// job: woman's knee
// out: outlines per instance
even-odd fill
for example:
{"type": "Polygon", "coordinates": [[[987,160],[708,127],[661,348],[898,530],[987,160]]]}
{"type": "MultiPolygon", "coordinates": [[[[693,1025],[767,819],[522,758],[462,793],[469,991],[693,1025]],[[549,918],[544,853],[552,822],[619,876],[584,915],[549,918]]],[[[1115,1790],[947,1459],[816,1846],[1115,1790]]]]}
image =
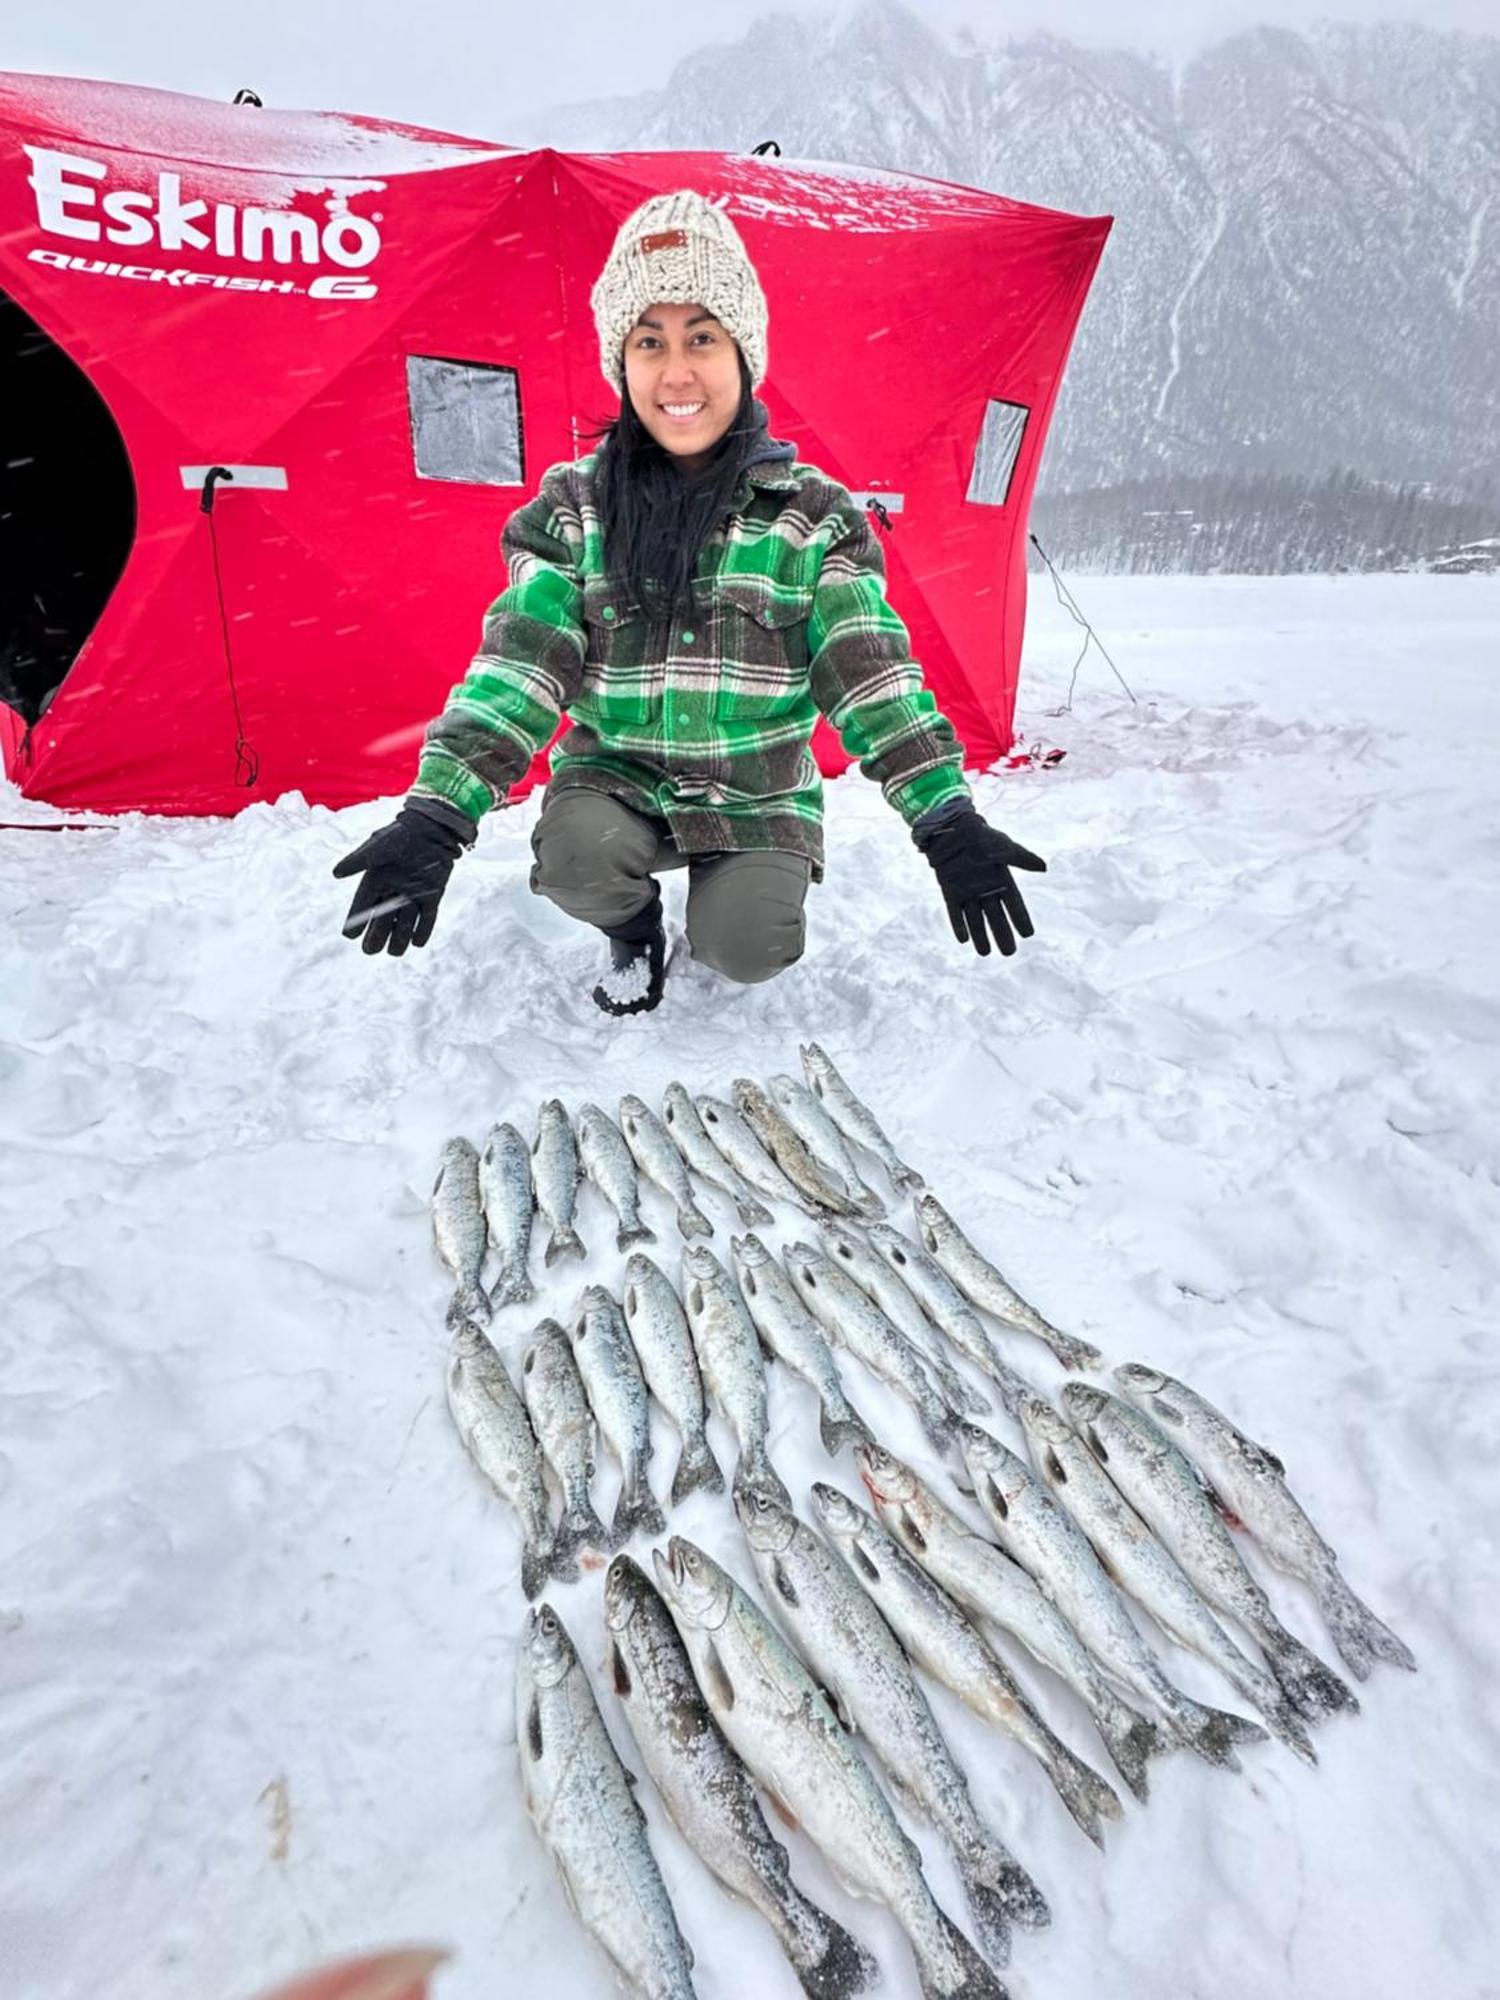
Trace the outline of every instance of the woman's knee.
{"type": "Polygon", "coordinates": [[[643,907],[652,890],[648,872],[658,844],[655,831],[646,820],[610,796],[579,789],[563,793],[544,807],[531,836],[535,863],[530,876],[531,888],[579,920],[604,927],[625,921],[643,907]]]}
{"type": "Polygon", "coordinates": [[[686,923],[693,958],[738,984],[761,984],[789,968],[804,954],[806,929],[803,904],[810,873],[808,864],[798,856],[780,855],[725,857],[711,880],[693,884],[686,923]]]}

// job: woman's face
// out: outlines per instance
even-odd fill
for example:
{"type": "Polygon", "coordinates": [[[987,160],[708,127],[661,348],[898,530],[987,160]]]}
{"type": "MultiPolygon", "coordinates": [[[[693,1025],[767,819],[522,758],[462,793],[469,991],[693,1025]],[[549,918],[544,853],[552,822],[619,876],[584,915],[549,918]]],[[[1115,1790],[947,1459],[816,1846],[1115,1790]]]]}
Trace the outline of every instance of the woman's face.
{"type": "Polygon", "coordinates": [[[656,442],[685,469],[695,469],[729,428],[739,408],[741,389],[737,344],[706,308],[692,304],[659,304],[648,307],[631,331],[625,345],[626,390],[638,418],[656,442]]]}

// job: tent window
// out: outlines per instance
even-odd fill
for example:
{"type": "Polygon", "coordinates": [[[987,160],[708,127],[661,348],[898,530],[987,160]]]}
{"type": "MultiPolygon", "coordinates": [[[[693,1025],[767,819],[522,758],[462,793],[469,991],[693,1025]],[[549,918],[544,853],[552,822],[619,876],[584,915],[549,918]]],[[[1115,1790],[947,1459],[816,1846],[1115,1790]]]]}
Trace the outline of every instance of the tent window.
{"type": "Polygon", "coordinates": [[[522,485],[524,481],[518,378],[514,369],[413,355],[407,355],[407,378],[416,469],[420,477],[489,485],[522,485]]]}
{"type": "Polygon", "coordinates": [[[987,403],[967,499],[980,504],[1002,506],[1006,503],[1029,412],[1025,406],[993,399],[987,403]]]}

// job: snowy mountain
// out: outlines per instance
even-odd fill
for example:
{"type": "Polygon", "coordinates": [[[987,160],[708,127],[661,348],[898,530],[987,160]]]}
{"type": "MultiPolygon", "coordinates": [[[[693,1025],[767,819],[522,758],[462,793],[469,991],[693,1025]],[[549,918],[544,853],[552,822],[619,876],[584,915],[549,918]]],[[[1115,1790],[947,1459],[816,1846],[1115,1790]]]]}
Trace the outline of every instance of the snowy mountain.
{"type": "Polygon", "coordinates": [[[1118,218],[1083,321],[1042,478],[1051,493],[1167,476],[1319,477],[1346,468],[1375,483],[1413,483],[1448,501],[1499,500],[1500,390],[1494,367],[1500,291],[1500,40],[1403,25],[1248,31],[1205,51],[1177,74],[1148,55],[1081,48],[1047,35],[1004,41],[938,34],[893,0],[875,0],[835,25],[767,17],[735,45],[704,49],[682,61],[661,92],[542,113],[528,138],[573,148],[747,148],[774,137],[787,155],[870,163],[968,183],[1046,205],[1118,218]]]}

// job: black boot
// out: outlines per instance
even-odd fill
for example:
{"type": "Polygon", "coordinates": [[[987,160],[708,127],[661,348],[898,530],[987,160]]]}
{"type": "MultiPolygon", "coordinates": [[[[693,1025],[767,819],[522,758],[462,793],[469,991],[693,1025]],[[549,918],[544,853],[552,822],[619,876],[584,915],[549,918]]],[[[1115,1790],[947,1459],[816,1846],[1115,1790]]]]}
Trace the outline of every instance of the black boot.
{"type": "Polygon", "coordinates": [[[620,926],[600,927],[610,942],[611,971],[592,993],[595,1004],[610,1015],[625,1016],[653,1010],[660,1003],[664,992],[666,944],[659,886],[653,885],[653,895],[644,908],[620,926]]]}

